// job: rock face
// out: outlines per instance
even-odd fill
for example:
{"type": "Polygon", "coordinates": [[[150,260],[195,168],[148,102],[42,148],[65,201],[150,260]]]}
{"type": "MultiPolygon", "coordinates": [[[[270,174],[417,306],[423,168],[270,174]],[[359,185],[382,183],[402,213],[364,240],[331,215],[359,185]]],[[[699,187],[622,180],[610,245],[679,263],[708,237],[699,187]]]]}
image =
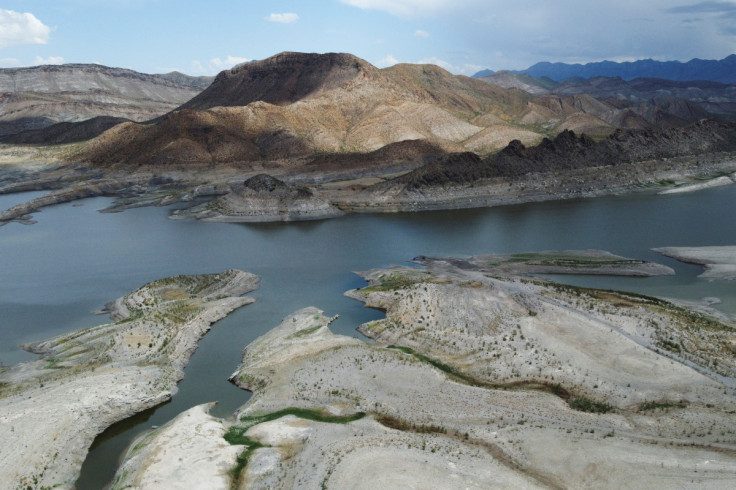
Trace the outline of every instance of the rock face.
{"type": "Polygon", "coordinates": [[[478,79],[506,88],[518,88],[552,103],[558,103],[559,98],[592,97],[605,102],[606,108],[595,112],[600,119],[617,128],[630,129],[664,128],[684,126],[715,114],[732,119],[736,116],[736,84],[726,84],[701,80],[688,82],[649,78],[638,78],[629,82],[617,77],[571,78],[558,83],[546,77],[535,78],[523,73],[515,73],[503,71],[482,77],[478,79]]]}
{"type": "Polygon", "coordinates": [[[244,181],[242,185],[232,185],[230,192],[212,202],[177,212],[171,216],[176,218],[193,217],[206,221],[236,222],[297,221],[326,219],[340,216],[344,213],[334,206],[327,200],[317,197],[308,188],[289,185],[267,174],[259,174],[244,181]]]}
{"type": "Polygon", "coordinates": [[[112,117],[137,121],[144,121],[164,114],[201,92],[211,81],[211,77],[189,77],[183,74],[149,75],[130,70],[83,64],[51,65],[27,68],[0,69],[0,136],[16,133],[27,130],[40,129],[59,122],[78,122],[98,116],[112,117]]]}
{"type": "Polygon", "coordinates": [[[176,384],[183,376],[183,371],[201,336],[207,332],[212,324],[235,309],[255,301],[242,295],[257,288],[258,277],[242,271],[230,270],[219,274],[174,277],[153,282],[108,305],[108,309],[114,322],[74,332],[27,346],[32,352],[44,355],[39,360],[12,366],[0,372],[0,468],[0,481],[9,488],[44,487],[72,488],[88,449],[97,435],[114,423],[169,399],[176,390],[176,384]]]}
{"type": "Polygon", "coordinates": [[[130,121],[129,119],[107,116],[97,116],[78,123],[70,122],[65,122],[57,123],[41,129],[32,129],[0,137],[0,141],[10,144],[33,145],[51,145],[64,144],[87,140],[97,136],[109,129],[121,123],[130,121]]]}

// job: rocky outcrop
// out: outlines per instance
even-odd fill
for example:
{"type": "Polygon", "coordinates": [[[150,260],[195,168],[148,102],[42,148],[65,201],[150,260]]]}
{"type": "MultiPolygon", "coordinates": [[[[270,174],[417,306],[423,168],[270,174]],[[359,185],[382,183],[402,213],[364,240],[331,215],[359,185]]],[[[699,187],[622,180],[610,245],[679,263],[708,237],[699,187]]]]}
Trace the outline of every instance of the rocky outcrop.
{"type": "Polygon", "coordinates": [[[648,130],[644,131],[618,130],[602,141],[596,142],[584,134],[579,136],[570,131],[564,131],[553,139],[544,139],[539,145],[528,148],[518,141],[513,141],[499,153],[483,159],[474,154],[466,153],[449,155],[394,180],[380,185],[384,188],[403,184],[408,191],[427,187],[477,182],[483,179],[501,178],[514,179],[533,173],[552,173],[561,174],[566,171],[590,167],[614,167],[623,164],[712,153],[736,151],[736,124],[724,123],[711,120],[705,120],[691,126],[666,130],[648,130]]]}
{"type": "Polygon", "coordinates": [[[114,322],[66,334],[26,346],[28,350],[42,355],[42,359],[12,366],[0,372],[0,479],[8,488],[47,487],[73,488],[88,449],[97,435],[114,423],[143,410],[165,402],[176,392],[176,384],[183,376],[183,371],[199,340],[214,323],[235,309],[251,303],[255,299],[241,296],[257,288],[258,277],[242,271],[229,270],[219,274],[192,276],[179,276],[150,283],[109,305],[114,322]]]}
{"type": "Polygon", "coordinates": [[[231,185],[231,190],[225,195],[209,203],[176,212],[171,216],[175,218],[192,217],[206,221],[233,222],[297,221],[326,219],[340,216],[344,213],[334,206],[327,200],[319,197],[306,187],[292,186],[267,174],[259,174],[249,178],[239,185],[231,185]]]}

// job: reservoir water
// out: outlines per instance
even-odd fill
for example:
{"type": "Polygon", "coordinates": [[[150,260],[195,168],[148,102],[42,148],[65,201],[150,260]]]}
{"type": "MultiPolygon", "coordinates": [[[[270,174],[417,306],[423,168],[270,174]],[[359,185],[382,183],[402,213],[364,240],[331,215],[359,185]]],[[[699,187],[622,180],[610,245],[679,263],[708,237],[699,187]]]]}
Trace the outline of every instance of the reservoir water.
{"type": "MultiPolygon", "coordinates": [[[[736,315],[736,284],[732,281],[708,282],[696,277],[703,269],[660,256],[649,249],[664,246],[736,245],[736,185],[693,193],[662,196],[649,194],[521,205],[499,208],[382,215],[353,215],[330,221],[281,224],[223,224],[167,220],[168,208],[139,208],[115,214],[98,213],[111,202],[102,198],[48,208],[35,215],[37,223],[29,226],[13,223],[0,227],[0,362],[6,365],[34,358],[20,349],[19,344],[108,321],[91,312],[147,282],[169,275],[207,273],[236,267],[261,276],[260,289],[250,294],[258,300],[217,323],[201,342],[172,401],[115,425],[98,437],[83,468],[78,489],[101,488],[113,477],[119,457],[136,433],[164,423],[191,406],[217,400],[213,414],[227,417],[250,396],[227,382],[228,376],[237,368],[243,347],[297,309],[313,305],[340,319],[331,326],[338,333],[357,336],[356,326],[382,315],[342,296],[344,291],[364,284],[352,271],[407,263],[417,254],[433,256],[599,248],[632,258],[658,261],[676,269],[677,276],[656,278],[562,277],[557,279],[581,285],[639,292],[645,294],[691,300],[717,296],[723,302],[717,308],[736,315]]],[[[0,196],[0,210],[33,196],[25,195],[0,196]]]]}

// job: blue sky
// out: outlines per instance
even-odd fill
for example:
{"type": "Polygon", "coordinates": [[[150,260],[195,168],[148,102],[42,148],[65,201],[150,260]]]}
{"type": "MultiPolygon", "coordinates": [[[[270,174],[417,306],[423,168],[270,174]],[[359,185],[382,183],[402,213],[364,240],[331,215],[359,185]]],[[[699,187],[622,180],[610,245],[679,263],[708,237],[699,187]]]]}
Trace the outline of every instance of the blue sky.
{"type": "Polygon", "coordinates": [[[616,2],[595,0],[318,0],[314,1],[248,0],[15,0],[0,3],[0,67],[27,66],[49,63],[97,63],[155,74],[175,70],[194,75],[212,75],[241,61],[265,58],[282,51],[327,52],[350,52],[380,67],[400,62],[437,64],[455,73],[472,74],[483,68],[500,69],[522,69],[538,61],[588,62],[606,59],[624,61],[647,58],[663,60],[719,59],[736,52],[736,0],[620,0],[616,2]]]}

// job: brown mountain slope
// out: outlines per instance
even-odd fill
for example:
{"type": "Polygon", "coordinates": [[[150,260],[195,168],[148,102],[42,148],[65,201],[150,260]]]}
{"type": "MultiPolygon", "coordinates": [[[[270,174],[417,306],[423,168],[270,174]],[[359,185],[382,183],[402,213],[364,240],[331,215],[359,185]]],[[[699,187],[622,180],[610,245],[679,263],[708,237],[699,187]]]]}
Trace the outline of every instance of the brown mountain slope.
{"type": "MultiPolygon", "coordinates": [[[[405,140],[424,140],[446,152],[470,150],[480,154],[494,153],[516,138],[530,145],[566,129],[604,137],[615,129],[610,122],[621,109],[586,95],[536,97],[517,89],[505,89],[479,80],[454,75],[434,65],[398,65],[381,71],[351,54],[325,54],[283,53],[268,59],[245,64],[220,74],[210,87],[175,111],[149,125],[129,125],[109,131],[89,143],[76,158],[101,164],[150,165],[239,165],[259,160],[309,159],[313,155],[329,153],[365,153],[405,140]]],[[[628,117],[627,124],[638,121],[628,117]]]]}

